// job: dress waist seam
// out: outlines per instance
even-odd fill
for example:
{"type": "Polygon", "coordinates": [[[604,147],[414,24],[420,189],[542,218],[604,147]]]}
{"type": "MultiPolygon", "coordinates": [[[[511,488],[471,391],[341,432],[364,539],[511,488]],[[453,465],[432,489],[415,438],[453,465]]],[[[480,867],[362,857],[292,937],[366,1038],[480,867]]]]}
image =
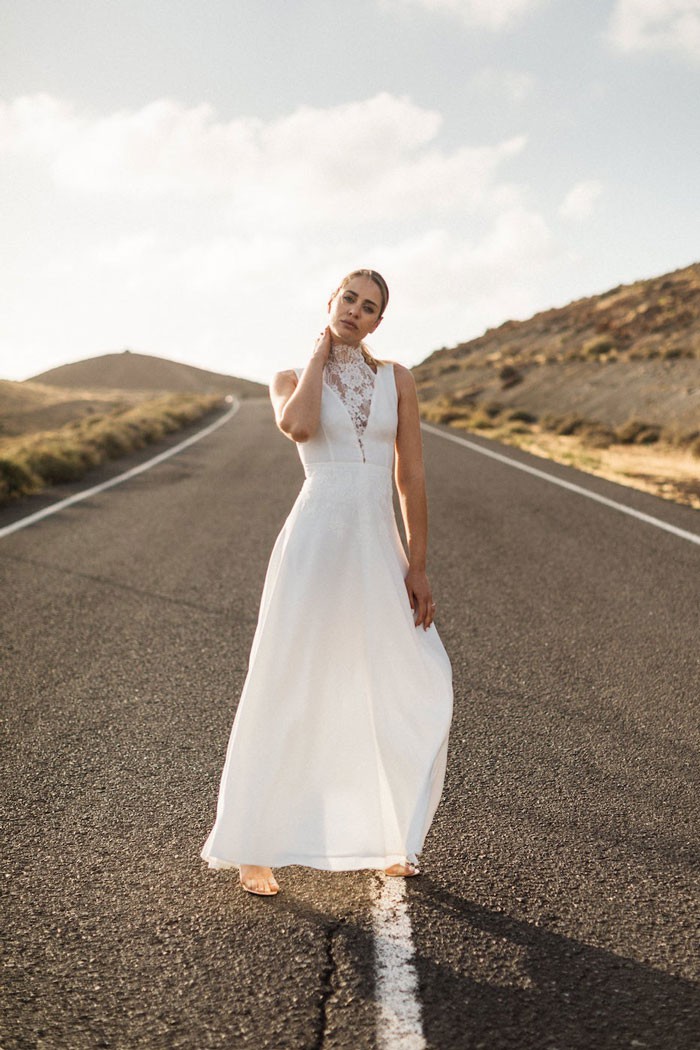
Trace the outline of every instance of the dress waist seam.
{"type": "Polygon", "coordinates": [[[321,461],[304,465],[304,472],[307,479],[315,474],[328,473],[347,473],[352,472],[372,474],[391,477],[392,468],[386,465],[360,461],[321,461]]]}

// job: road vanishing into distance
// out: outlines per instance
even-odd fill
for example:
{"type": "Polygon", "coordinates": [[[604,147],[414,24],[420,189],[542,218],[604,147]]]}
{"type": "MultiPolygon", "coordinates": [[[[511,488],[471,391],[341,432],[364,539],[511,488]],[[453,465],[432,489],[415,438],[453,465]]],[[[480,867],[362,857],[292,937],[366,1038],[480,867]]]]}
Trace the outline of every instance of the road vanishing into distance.
{"type": "MultiPolygon", "coordinates": [[[[2,866],[4,963],[0,1047],[81,1050],[89,1048],[353,1048],[562,1050],[624,1048],[695,1050],[700,1046],[698,930],[698,698],[700,691],[700,546],[682,533],[700,534],[698,512],[469,435],[470,447],[445,438],[451,428],[426,428],[423,435],[430,513],[429,574],[437,607],[436,625],[454,666],[455,706],[445,790],[415,879],[391,880],[371,871],[330,873],[297,867],[275,869],[282,891],[267,900],[242,892],[235,872],[211,872],[198,856],[213,819],[227,740],[247,665],[268,557],[304,478],[296,450],[275,428],[269,401],[245,401],[232,419],[185,450],[120,484],[0,538],[1,678],[3,715],[2,866]],[[405,893],[420,1030],[398,1039],[378,1007],[374,922],[380,884],[400,882],[405,893]],[[677,535],[509,464],[527,464],[683,530],[677,535]]],[[[122,462],[78,485],[0,512],[0,528],[37,509],[126,469],[122,462]]],[[[260,755],[260,778],[276,776],[260,755]]]]}

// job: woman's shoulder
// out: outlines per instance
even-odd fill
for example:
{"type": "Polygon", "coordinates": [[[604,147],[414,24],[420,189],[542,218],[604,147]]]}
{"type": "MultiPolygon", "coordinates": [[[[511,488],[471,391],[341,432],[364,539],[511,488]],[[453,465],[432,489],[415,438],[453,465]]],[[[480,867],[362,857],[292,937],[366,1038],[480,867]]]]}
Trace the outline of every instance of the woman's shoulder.
{"type": "Polygon", "coordinates": [[[294,368],[281,370],[274,373],[270,382],[269,387],[271,392],[279,391],[283,391],[291,386],[295,386],[298,381],[298,370],[294,368]]]}
{"type": "Polygon", "coordinates": [[[299,366],[280,370],[274,373],[273,379],[280,377],[283,379],[293,379],[298,378],[300,372],[303,372],[303,366],[299,366]]]}
{"type": "Polygon", "coordinates": [[[391,360],[383,359],[382,364],[393,368],[397,389],[400,394],[403,391],[409,391],[415,387],[415,381],[412,373],[409,368],[398,362],[391,360]]]}

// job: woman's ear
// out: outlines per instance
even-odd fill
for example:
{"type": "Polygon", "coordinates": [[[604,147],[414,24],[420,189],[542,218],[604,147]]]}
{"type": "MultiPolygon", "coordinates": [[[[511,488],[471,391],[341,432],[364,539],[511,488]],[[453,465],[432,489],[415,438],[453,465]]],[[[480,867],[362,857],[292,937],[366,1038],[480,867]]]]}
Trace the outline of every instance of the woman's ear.
{"type": "Polygon", "coordinates": [[[377,328],[383,319],[383,315],[381,315],[374,324],[370,331],[371,332],[373,333],[377,328]]]}

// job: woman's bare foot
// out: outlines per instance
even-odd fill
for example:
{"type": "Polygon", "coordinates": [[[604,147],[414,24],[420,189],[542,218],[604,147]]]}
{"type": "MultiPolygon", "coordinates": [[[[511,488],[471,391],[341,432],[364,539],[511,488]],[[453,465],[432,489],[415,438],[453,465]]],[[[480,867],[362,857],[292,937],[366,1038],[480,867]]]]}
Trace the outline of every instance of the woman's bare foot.
{"type": "Polygon", "coordinates": [[[270,868],[265,866],[251,865],[239,865],[239,880],[243,888],[249,892],[261,895],[275,895],[279,890],[279,886],[270,868]]]}
{"type": "Polygon", "coordinates": [[[420,873],[418,867],[410,862],[395,864],[388,868],[384,869],[384,874],[392,876],[404,876],[404,877],[416,875],[420,873]]]}

